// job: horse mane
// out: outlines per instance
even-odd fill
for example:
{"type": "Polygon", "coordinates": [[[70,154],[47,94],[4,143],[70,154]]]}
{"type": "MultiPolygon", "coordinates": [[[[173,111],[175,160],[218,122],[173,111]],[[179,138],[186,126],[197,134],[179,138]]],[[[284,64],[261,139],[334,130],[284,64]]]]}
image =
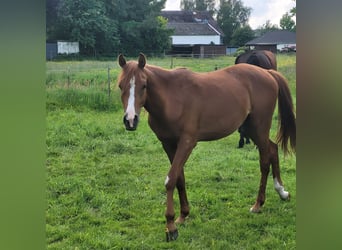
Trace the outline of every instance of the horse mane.
{"type": "Polygon", "coordinates": [[[144,67],[145,73],[150,74],[156,75],[157,77],[164,78],[168,79],[174,75],[172,74],[177,74],[178,77],[180,72],[180,71],[187,72],[191,72],[188,68],[184,67],[178,67],[174,69],[165,69],[161,67],[153,65],[146,64],[145,69],[144,67]]]}

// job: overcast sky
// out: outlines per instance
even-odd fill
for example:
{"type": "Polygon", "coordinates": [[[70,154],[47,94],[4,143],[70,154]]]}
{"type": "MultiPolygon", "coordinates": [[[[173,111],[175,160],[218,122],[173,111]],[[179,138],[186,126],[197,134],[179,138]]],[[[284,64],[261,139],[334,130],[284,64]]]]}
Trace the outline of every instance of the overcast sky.
{"type": "MultiPolygon", "coordinates": [[[[260,0],[242,0],[244,6],[252,8],[251,14],[249,20],[249,24],[253,30],[266,23],[267,20],[270,20],[272,24],[277,24],[279,27],[279,22],[283,14],[287,12],[296,5],[294,0],[268,0],[264,1],[260,0]]],[[[180,0],[167,0],[165,7],[165,10],[180,10],[180,0]]]]}

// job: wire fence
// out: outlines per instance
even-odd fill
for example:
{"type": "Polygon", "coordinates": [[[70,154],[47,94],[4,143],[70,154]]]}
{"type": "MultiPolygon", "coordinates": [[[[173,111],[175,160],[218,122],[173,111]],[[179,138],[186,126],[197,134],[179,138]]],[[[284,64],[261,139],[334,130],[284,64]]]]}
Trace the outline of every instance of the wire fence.
{"type": "MultiPolygon", "coordinates": [[[[121,107],[119,95],[119,91],[117,85],[117,78],[121,70],[117,62],[117,58],[113,57],[106,61],[85,60],[53,61],[46,62],[46,85],[48,101],[48,107],[52,107],[68,105],[75,106],[84,106],[102,110],[108,110],[117,109],[121,107]]],[[[176,55],[178,56],[147,57],[147,63],[159,66],[166,69],[171,69],[179,67],[185,67],[198,72],[206,72],[216,70],[234,64],[235,58],[230,56],[211,57],[203,58],[194,56],[182,55],[176,55]]],[[[125,58],[128,60],[137,60],[137,58],[125,58]]]]}

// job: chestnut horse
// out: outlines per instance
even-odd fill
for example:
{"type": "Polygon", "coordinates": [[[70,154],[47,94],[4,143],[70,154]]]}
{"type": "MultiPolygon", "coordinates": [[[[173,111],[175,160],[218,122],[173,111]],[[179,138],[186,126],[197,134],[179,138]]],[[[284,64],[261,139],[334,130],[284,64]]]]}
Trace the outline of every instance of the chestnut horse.
{"type": "MultiPolygon", "coordinates": [[[[275,54],[273,52],[266,50],[251,50],[253,51],[248,51],[239,55],[235,60],[235,64],[244,63],[246,63],[254,65],[261,67],[265,69],[272,69],[277,70],[277,63],[275,54]]],[[[244,141],[246,138],[246,144],[250,143],[249,137],[245,134],[243,126],[239,127],[238,131],[240,134],[240,138],[239,142],[238,147],[241,148],[245,145],[244,141]]]]}
{"type": "Polygon", "coordinates": [[[277,139],[285,153],[294,152],[296,141],[296,124],[291,95],[285,78],[278,72],[271,70],[265,70],[257,66],[246,64],[239,64],[215,71],[206,73],[195,73],[183,68],[182,69],[166,70],[159,67],[146,64],[146,57],[141,53],[137,61],[131,61],[127,62],[123,55],[119,55],[118,62],[122,69],[121,73],[118,79],[118,85],[121,90],[121,98],[124,110],[123,122],[127,130],[136,130],[139,120],[139,116],[142,106],[146,109],[149,115],[148,120],[149,125],[160,141],[169,159],[171,166],[165,180],[165,186],[167,194],[166,216],[166,241],[174,240],[179,236],[175,223],[183,223],[189,213],[189,208],[185,185],[184,165],[198,141],[206,141],[215,140],[227,136],[236,130],[244,123],[245,132],[258,147],[260,160],[261,179],[258,193],[255,204],[251,207],[250,212],[259,212],[265,201],[265,193],[267,178],[271,165],[275,188],[281,199],[286,200],[291,196],[285,191],[280,175],[277,144],[271,141],[269,137],[273,113],[278,99],[279,121],[279,128],[277,139]],[[177,188],[180,202],[180,214],[176,221],[173,200],[174,188],[177,188]]]}

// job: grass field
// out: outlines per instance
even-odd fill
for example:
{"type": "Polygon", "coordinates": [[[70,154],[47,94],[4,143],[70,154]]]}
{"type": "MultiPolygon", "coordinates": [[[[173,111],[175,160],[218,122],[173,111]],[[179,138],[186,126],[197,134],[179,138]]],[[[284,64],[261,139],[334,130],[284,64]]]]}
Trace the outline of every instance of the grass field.
{"type": "MultiPolygon", "coordinates": [[[[285,187],[291,194],[291,200],[286,202],[280,200],[278,195],[274,190],[271,175],[268,184],[266,201],[261,214],[251,214],[248,209],[254,203],[258,189],[260,177],[257,151],[253,145],[248,145],[241,149],[237,149],[238,133],[217,141],[199,143],[191,155],[185,167],[186,182],[190,207],[190,215],[185,224],[179,227],[179,237],[176,242],[165,243],[165,194],[164,181],[169,169],[169,163],[158,140],[147,125],[147,113],[143,111],[137,132],[127,132],[122,123],[122,110],[116,80],[119,69],[115,62],[73,61],[75,62],[47,62],[46,88],[47,92],[47,172],[46,244],[48,249],[296,249],[296,156],[285,157],[280,153],[280,164],[285,187]],[[107,70],[110,66],[111,96],[107,96],[107,70]]],[[[196,71],[210,71],[216,66],[220,68],[235,63],[233,56],[211,59],[174,58],[173,66],[185,66],[196,71]]],[[[289,81],[295,104],[296,90],[296,55],[278,55],[278,68],[289,81]]],[[[147,62],[170,69],[170,58],[150,58],[147,62]]],[[[275,139],[277,124],[275,112],[271,135],[275,139]]],[[[179,212],[178,196],[175,191],[176,217],[179,212]]]]}

